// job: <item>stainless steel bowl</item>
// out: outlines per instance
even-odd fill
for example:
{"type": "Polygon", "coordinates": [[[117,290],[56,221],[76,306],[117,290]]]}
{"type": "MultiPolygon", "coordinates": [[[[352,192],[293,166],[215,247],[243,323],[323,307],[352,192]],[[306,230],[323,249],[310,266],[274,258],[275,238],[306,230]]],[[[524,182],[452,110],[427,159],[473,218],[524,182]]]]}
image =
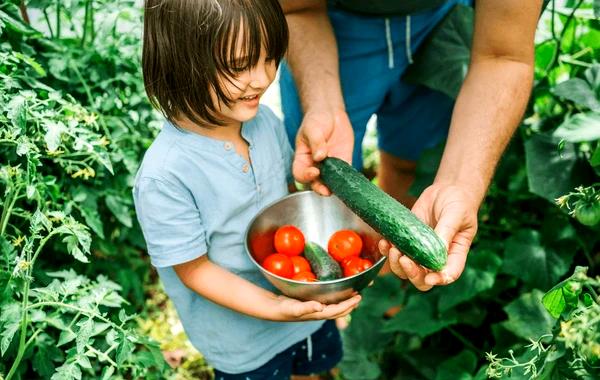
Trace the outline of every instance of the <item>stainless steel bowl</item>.
{"type": "Polygon", "coordinates": [[[351,297],[355,291],[359,291],[366,287],[377,275],[384,263],[386,258],[380,254],[377,245],[381,236],[365,223],[335,196],[323,197],[312,191],[304,191],[291,194],[277,201],[263,209],[251,222],[246,233],[246,250],[252,261],[272,284],[284,294],[295,299],[306,300],[316,300],[323,303],[336,303],[351,297]],[[371,268],[353,276],[329,281],[307,282],[296,281],[278,276],[266,270],[259,264],[267,256],[275,251],[273,244],[273,237],[278,227],[288,224],[294,225],[302,231],[306,240],[316,242],[326,249],[329,238],[336,231],[342,229],[351,229],[357,232],[363,239],[363,251],[361,256],[370,258],[374,264],[371,268]]]}

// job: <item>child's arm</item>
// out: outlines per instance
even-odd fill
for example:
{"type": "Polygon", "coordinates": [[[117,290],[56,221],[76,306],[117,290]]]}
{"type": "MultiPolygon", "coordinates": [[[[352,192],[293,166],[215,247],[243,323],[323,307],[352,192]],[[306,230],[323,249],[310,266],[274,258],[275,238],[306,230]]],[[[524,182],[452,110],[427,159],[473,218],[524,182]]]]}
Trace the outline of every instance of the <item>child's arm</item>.
{"type": "Polygon", "coordinates": [[[205,298],[220,305],[250,316],[266,320],[281,321],[295,321],[333,319],[349,314],[358,304],[361,297],[357,295],[338,304],[325,305],[315,301],[304,302],[283,296],[278,296],[228,271],[213,263],[205,255],[191,261],[174,266],[175,271],[185,285],[205,298]]]}

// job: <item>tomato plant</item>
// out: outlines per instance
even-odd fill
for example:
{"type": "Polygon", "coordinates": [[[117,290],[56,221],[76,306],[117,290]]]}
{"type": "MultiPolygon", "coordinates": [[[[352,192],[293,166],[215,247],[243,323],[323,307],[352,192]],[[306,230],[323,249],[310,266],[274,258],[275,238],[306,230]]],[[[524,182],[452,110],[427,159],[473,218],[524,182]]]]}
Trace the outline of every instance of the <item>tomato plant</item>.
{"type": "Polygon", "coordinates": [[[361,253],[363,245],[361,237],[355,231],[349,230],[338,230],[330,238],[328,244],[328,251],[330,254],[336,261],[340,262],[346,258],[352,256],[357,256],[361,253]]]}
{"type": "Polygon", "coordinates": [[[294,256],[299,255],[303,252],[304,248],[305,241],[304,236],[300,230],[296,227],[291,225],[284,225],[286,226],[279,227],[275,233],[274,240],[275,249],[280,253],[290,256],[294,256]]]}
{"type": "Polygon", "coordinates": [[[291,278],[294,274],[294,267],[290,257],[284,254],[280,253],[275,253],[270,255],[263,261],[262,266],[270,272],[279,276],[286,278],[291,278]]]}

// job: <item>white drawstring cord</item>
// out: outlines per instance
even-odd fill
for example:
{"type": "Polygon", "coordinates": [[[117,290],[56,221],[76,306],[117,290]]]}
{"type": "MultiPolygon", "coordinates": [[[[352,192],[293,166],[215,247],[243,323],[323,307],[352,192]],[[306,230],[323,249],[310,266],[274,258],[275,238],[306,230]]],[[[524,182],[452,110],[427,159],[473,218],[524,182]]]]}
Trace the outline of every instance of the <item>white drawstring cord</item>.
{"type": "Polygon", "coordinates": [[[393,70],[394,66],[394,62],[393,43],[391,33],[390,20],[389,18],[385,18],[386,39],[388,51],[388,68],[393,70]]]}
{"type": "Polygon", "coordinates": [[[307,338],[307,353],[308,361],[312,361],[312,340],[310,334],[307,338]]]}
{"type": "Polygon", "coordinates": [[[406,53],[409,65],[413,63],[411,47],[411,22],[410,15],[406,15],[406,53]]]}

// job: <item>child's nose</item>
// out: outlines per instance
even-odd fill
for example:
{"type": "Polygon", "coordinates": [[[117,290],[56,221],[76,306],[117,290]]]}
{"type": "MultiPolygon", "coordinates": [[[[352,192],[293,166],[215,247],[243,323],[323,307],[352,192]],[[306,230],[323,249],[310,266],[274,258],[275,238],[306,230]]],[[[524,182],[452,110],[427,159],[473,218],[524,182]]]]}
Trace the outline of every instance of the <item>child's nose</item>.
{"type": "Polygon", "coordinates": [[[250,86],[256,88],[265,88],[269,85],[271,80],[269,74],[267,65],[259,64],[251,70],[250,74],[251,76],[250,86]]]}

